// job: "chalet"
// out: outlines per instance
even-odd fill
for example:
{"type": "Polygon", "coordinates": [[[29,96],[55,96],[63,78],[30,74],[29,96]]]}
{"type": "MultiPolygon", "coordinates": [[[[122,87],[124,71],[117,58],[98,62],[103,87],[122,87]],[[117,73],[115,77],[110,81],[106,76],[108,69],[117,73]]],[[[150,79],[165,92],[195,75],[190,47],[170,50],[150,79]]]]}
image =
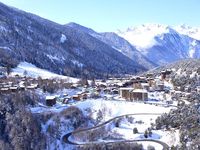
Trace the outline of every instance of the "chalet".
{"type": "Polygon", "coordinates": [[[9,93],[10,92],[9,88],[5,88],[4,86],[4,88],[0,88],[0,93],[5,94],[9,93]]]}
{"type": "Polygon", "coordinates": [[[148,99],[148,94],[147,90],[143,89],[126,88],[125,88],[120,88],[119,92],[121,97],[127,100],[133,101],[134,100],[140,101],[144,101],[148,99]]]}
{"type": "Polygon", "coordinates": [[[121,97],[127,100],[130,100],[130,95],[131,91],[135,90],[133,89],[135,88],[120,88],[119,91],[121,97]]]}
{"type": "Polygon", "coordinates": [[[133,89],[135,90],[131,91],[130,96],[130,98],[131,102],[133,100],[139,101],[143,101],[148,100],[148,94],[147,90],[143,89],[133,89]]]}
{"type": "Polygon", "coordinates": [[[9,88],[11,92],[17,92],[18,91],[18,87],[17,86],[13,86],[9,88]]]}
{"type": "Polygon", "coordinates": [[[48,106],[52,106],[56,104],[56,96],[47,96],[46,99],[46,105],[48,106]]]}
{"type": "Polygon", "coordinates": [[[24,85],[20,85],[19,88],[22,92],[23,91],[25,90],[25,86],[24,85]]]}
{"type": "Polygon", "coordinates": [[[73,95],[72,98],[73,100],[77,100],[77,101],[81,100],[81,96],[79,95],[73,95]]]}

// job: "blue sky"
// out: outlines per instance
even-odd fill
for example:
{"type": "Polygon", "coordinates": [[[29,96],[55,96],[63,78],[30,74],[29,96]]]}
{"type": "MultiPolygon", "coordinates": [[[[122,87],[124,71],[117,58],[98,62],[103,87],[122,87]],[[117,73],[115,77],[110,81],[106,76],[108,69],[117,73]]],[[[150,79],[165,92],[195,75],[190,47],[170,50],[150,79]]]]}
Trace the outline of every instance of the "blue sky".
{"type": "Polygon", "coordinates": [[[115,31],[118,29],[124,29],[128,27],[142,24],[147,23],[158,23],[172,25],[178,25],[184,23],[193,26],[200,26],[200,21],[199,17],[200,11],[200,0],[0,0],[2,2],[6,4],[38,15],[61,24],[65,24],[69,22],[75,22],[94,29],[94,30],[102,32],[103,31],[115,31]]]}

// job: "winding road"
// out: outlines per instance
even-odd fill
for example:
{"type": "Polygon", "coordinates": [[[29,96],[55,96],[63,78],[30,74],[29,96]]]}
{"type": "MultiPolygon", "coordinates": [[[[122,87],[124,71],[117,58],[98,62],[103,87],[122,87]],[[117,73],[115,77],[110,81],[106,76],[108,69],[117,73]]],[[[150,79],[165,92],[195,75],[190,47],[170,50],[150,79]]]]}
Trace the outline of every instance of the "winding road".
{"type": "Polygon", "coordinates": [[[78,131],[73,131],[68,133],[62,137],[62,140],[66,143],[74,145],[88,145],[92,143],[95,143],[102,144],[100,143],[104,144],[102,143],[110,144],[120,142],[128,142],[126,143],[135,142],[152,142],[157,143],[163,146],[163,150],[169,150],[169,146],[165,143],[161,141],[150,139],[133,140],[120,140],[109,142],[104,141],[100,142],[99,141],[97,142],[89,142],[81,143],[81,144],[77,142],[73,141],[72,141],[69,139],[72,134],[75,134],[80,132],[84,132],[98,128],[103,126],[117,119],[122,118],[126,116],[130,116],[143,115],[161,115],[161,113],[136,113],[134,114],[129,114],[118,116],[108,120],[103,123],[96,126],[84,129],[76,130],[78,131]]]}

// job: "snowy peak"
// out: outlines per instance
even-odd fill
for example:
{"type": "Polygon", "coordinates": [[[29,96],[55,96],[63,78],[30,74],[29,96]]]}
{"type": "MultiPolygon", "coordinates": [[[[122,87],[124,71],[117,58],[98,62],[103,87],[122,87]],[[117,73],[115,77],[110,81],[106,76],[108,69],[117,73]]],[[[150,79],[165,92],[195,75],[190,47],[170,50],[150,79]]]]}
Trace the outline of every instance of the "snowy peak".
{"type": "Polygon", "coordinates": [[[118,34],[119,35],[127,40],[137,48],[139,49],[150,48],[153,46],[158,44],[156,40],[155,41],[155,37],[164,33],[169,33],[169,26],[158,24],[144,24],[136,27],[132,27],[128,28],[124,31],[119,31],[117,32],[118,34]]]}
{"type": "Polygon", "coordinates": [[[179,26],[178,26],[174,28],[175,30],[181,34],[183,34],[195,39],[200,40],[200,27],[192,27],[184,24],[179,26]]]}
{"type": "Polygon", "coordinates": [[[157,24],[145,24],[135,27],[130,27],[128,28],[124,31],[119,31],[116,33],[128,41],[134,46],[145,56],[150,60],[153,62],[155,62],[160,65],[186,58],[200,58],[200,28],[193,28],[189,26],[185,25],[182,25],[177,27],[173,27],[165,25],[157,24]]]}

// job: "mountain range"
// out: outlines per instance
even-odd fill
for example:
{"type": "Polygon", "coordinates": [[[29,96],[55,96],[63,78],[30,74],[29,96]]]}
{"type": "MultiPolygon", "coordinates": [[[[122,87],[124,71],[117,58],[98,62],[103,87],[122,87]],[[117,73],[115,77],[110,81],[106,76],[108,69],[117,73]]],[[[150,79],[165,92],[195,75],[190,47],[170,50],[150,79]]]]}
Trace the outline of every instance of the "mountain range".
{"type": "Polygon", "coordinates": [[[118,51],[111,46],[86,33],[66,25],[61,25],[51,21],[47,20],[35,15],[13,8],[7,6],[1,3],[0,4],[0,65],[2,66],[11,65],[13,67],[20,62],[24,61],[35,65],[40,68],[45,69],[60,74],[71,76],[98,77],[102,77],[107,76],[110,74],[115,75],[135,73],[147,70],[147,68],[141,65],[135,61],[129,58],[118,51]]]}
{"type": "Polygon", "coordinates": [[[40,68],[45,69],[60,74],[77,77],[100,78],[112,75],[133,74],[140,72],[142,72],[160,65],[187,58],[200,58],[200,29],[190,27],[183,25],[176,28],[164,25],[156,24],[147,24],[136,27],[131,27],[124,31],[110,32],[99,33],[91,29],[75,23],[70,23],[63,25],[47,20],[36,15],[19,10],[15,8],[7,6],[0,2],[0,66],[9,66],[14,67],[21,62],[26,62],[31,63],[40,68]]]}
{"type": "Polygon", "coordinates": [[[200,28],[194,28],[184,25],[179,26],[177,27],[173,27],[165,25],[157,24],[143,24],[143,25],[135,27],[130,27],[123,31],[118,30],[118,35],[119,35],[128,41],[147,58],[152,61],[157,63],[157,65],[161,65],[182,59],[193,58],[200,58],[200,28]]]}

